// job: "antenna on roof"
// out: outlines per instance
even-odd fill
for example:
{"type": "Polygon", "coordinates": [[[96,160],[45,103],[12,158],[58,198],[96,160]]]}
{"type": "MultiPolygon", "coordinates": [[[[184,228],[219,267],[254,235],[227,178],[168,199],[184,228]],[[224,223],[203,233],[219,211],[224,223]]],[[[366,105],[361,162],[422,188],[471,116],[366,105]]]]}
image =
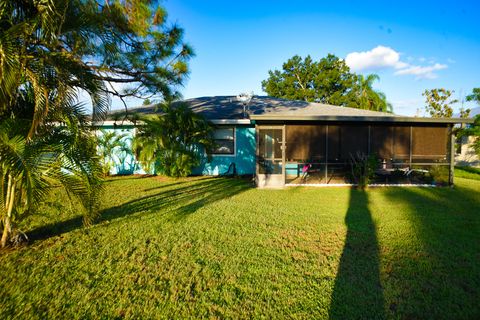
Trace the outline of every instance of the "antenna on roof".
{"type": "Polygon", "coordinates": [[[247,118],[247,113],[248,115],[249,111],[248,107],[254,95],[254,93],[252,90],[250,93],[244,92],[241,93],[236,96],[237,100],[237,101],[241,102],[243,106],[243,110],[244,118],[247,118]]]}

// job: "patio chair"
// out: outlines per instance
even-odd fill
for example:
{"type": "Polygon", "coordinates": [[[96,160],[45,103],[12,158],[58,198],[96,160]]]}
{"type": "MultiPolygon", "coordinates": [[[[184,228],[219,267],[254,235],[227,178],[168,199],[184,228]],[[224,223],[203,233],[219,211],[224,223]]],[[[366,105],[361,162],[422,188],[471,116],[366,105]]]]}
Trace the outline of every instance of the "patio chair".
{"type": "Polygon", "coordinates": [[[304,165],[302,169],[302,174],[301,179],[304,181],[306,181],[308,176],[309,176],[309,172],[312,167],[312,166],[313,165],[308,163],[304,165]]]}

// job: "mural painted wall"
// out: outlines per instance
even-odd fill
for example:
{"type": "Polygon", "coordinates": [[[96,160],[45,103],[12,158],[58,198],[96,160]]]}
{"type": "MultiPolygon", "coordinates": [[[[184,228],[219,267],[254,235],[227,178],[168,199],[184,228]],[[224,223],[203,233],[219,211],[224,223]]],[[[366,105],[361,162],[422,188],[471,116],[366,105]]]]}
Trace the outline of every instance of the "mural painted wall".
{"type": "Polygon", "coordinates": [[[124,135],[125,136],[121,139],[122,145],[121,147],[116,147],[111,155],[109,160],[111,165],[110,174],[115,175],[145,174],[145,172],[136,161],[131,148],[133,138],[135,133],[135,128],[132,126],[118,127],[109,126],[105,126],[96,132],[98,136],[102,135],[102,131],[105,132],[114,132],[118,136],[124,135]]]}
{"type": "Polygon", "coordinates": [[[219,175],[226,174],[231,164],[234,163],[236,168],[237,174],[241,175],[254,174],[255,172],[255,150],[256,146],[255,133],[255,128],[237,126],[235,129],[235,155],[212,155],[209,163],[208,158],[202,151],[203,156],[201,160],[201,165],[193,170],[193,174],[198,175],[219,175]]]}
{"type": "MultiPolygon", "coordinates": [[[[255,128],[244,126],[239,126],[235,128],[235,153],[232,155],[212,155],[209,163],[207,155],[201,150],[201,163],[199,167],[194,168],[192,174],[197,175],[221,175],[227,172],[233,162],[235,165],[237,174],[242,175],[255,174],[255,150],[256,146],[255,135],[255,128]]],[[[101,129],[106,132],[114,132],[118,135],[125,135],[123,140],[125,148],[116,147],[110,159],[112,160],[110,174],[114,175],[119,174],[125,175],[132,174],[144,174],[146,173],[137,162],[131,150],[131,145],[136,129],[132,126],[115,127],[111,126],[105,126],[101,129]]],[[[96,135],[101,135],[102,131],[98,130],[96,135]]]]}

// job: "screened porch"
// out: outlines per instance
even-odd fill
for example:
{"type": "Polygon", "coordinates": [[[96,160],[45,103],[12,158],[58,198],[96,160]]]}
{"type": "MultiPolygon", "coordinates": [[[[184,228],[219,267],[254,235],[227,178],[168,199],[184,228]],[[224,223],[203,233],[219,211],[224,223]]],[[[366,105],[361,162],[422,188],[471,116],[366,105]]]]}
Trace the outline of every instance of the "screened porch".
{"type": "Polygon", "coordinates": [[[451,148],[451,125],[426,123],[369,123],[361,122],[339,123],[289,123],[281,125],[257,125],[257,181],[265,186],[330,185],[347,185],[355,183],[352,174],[352,158],[371,155],[376,159],[376,167],[370,183],[374,185],[428,185],[453,183],[451,148]]]}

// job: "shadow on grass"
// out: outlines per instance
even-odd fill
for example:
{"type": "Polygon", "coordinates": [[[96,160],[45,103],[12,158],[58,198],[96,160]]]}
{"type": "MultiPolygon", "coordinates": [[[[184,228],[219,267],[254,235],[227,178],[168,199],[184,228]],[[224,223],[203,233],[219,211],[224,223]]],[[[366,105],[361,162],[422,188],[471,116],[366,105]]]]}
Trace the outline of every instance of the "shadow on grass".
{"type": "Polygon", "coordinates": [[[388,190],[387,197],[403,207],[405,217],[409,220],[419,241],[419,246],[414,248],[397,248],[397,259],[393,261],[394,267],[392,273],[388,275],[387,281],[391,282],[389,295],[396,303],[396,315],[401,318],[462,319],[480,319],[480,190],[456,186],[454,189],[446,188],[425,189],[411,188],[388,190]]]}
{"type": "Polygon", "coordinates": [[[109,176],[105,179],[104,183],[110,183],[114,182],[118,180],[133,180],[144,179],[152,177],[154,177],[153,175],[147,174],[136,174],[132,175],[113,175],[109,176]]]}
{"type": "MultiPolygon", "coordinates": [[[[189,214],[193,213],[200,208],[211,203],[228,198],[246,190],[251,188],[250,182],[244,179],[228,178],[207,178],[191,181],[182,181],[171,183],[154,188],[147,189],[158,191],[156,193],[140,197],[122,204],[102,210],[98,222],[109,221],[132,215],[162,211],[161,214],[170,213],[169,219],[177,221],[189,214]]],[[[71,219],[48,225],[35,229],[28,233],[29,239],[36,241],[63,234],[82,227],[83,226],[82,217],[78,216],[71,219]]]]}
{"type": "Polygon", "coordinates": [[[375,226],[368,208],[368,197],[365,191],[352,188],[350,194],[349,208],[346,214],[347,235],[336,278],[331,302],[329,315],[330,319],[384,319],[384,301],[383,290],[380,282],[379,257],[378,243],[375,226]]]}

